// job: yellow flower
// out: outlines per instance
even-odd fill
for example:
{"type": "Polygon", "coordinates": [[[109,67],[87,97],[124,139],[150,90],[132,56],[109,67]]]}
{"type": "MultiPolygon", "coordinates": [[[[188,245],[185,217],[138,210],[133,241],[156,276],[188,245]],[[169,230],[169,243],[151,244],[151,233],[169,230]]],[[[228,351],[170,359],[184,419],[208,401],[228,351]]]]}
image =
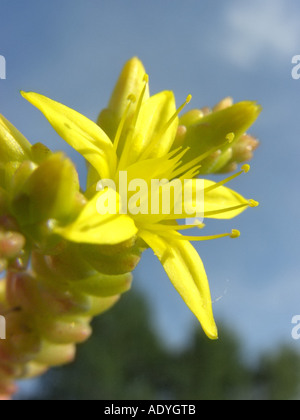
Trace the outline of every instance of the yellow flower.
{"type": "MultiPolygon", "coordinates": [[[[179,124],[179,113],[190,100],[190,95],[180,108],[176,109],[174,94],[169,91],[163,91],[153,96],[149,96],[148,77],[142,64],[137,58],[133,58],[125,65],[112,96],[108,108],[101,113],[97,124],[75,111],[40,94],[22,92],[22,95],[42,112],[59,135],[83,156],[91,165],[88,174],[88,188],[85,195],[89,200],[78,217],[73,223],[63,226],[53,223],[53,231],[72,242],[105,245],[114,245],[125,242],[133,238],[140,238],[152,249],[161,262],[171,281],[185,302],[198,319],[209,338],[216,339],[218,335],[213,315],[211,295],[207,278],[202,261],[190,241],[206,240],[224,236],[237,237],[239,232],[203,237],[184,236],[178,231],[195,227],[195,225],[179,225],[177,220],[198,216],[193,195],[189,203],[185,202],[185,195],[180,196],[184,208],[180,214],[175,209],[175,200],[170,204],[168,212],[134,211],[128,212],[131,203],[137,208],[149,209],[152,196],[157,193],[160,199],[164,190],[173,186],[176,178],[190,190],[193,188],[203,160],[220,147],[233,142],[237,134],[242,135],[258,116],[261,108],[252,102],[242,102],[225,114],[232,116],[232,122],[217,116],[212,118],[209,130],[209,141],[212,147],[205,146],[205,151],[200,156],[193,131],[191,143],[178,148],[174,146],[179,124]],[[115,213],[100,214],[96,206],[105,195],[106,200],[113,196],[117,205],[115,213]],[[128,188],[134,180],[143,180],[147,193],[128,188]],[[121,191],[122,174],[126,174],[126,200],[124,212],[124,195],[121,191]],[[152,180],[166,180],[164,184],[151,191],[152,180]],[[103,180],[111,180],[117,188],[101,186],[103,180]]],[[[218,183],[206,180],[202,181],[202,192],[204,199],[203,217],[225,219],[234,218],[248,207],[258,205],[255,201],[246,199],[224,186],[228,181],[244,172],[248,172],[249,166],[245,164],[241,171],[218,183]]],[[[203,226],[200,222],[198,228],[203,226]]]]}

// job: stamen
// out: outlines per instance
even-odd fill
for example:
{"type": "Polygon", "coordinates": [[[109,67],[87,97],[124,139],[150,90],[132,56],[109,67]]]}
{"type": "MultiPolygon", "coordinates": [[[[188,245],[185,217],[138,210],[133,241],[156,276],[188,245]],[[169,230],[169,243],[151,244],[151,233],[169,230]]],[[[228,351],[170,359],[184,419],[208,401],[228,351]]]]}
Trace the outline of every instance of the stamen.
{"type": "Polygon", "coordinates": [[[236,238],[240,237],[240,231],[235,229],[233,229],[231,234],[230,237],[232,238],[236,238]]]}
{"type": "Polygon", "coordinates": [[[185,102],[179,107],[173,115],[168,121],[155,136],[155,137],[151,143],[146,148],[140,157],[141,161],[147,159],[153,148],[153,144],[157,143],[157,139],[161,138],[171,125],[178,116],[179,114],[183,109],[191,100],[192,99],[192,95],[188,95],[185,102]]]}
{"type": "Polygon", "coordinates": [[[223,213],[237,210],[244,207],[250,206],[250,203],[247,201],[246,203],[231,207],[217,210],[209,211],[208,211],[204,213],[204,217],[209,217],[214,215],[223,213]]]}
{"type": "Polygon", "coordinates": [[[230,144],[231,143],[233,142],[235,138],[235,134],[232,132],[228,134],[227,134],[226,138],[230,144]]]}
{"type": "Polygon", "coordinates": [[[177,110],[174,114],[162,129],[158,136],[160,136],[166,131],[178,116],[179,114],[184,108],[191,100],[192,99],[192,95],[188,95],[185,101],[177,110]]]}
{"type": "MultiPolygon", "coordinates": [[[[175,178],[179,176],[179,175],[183,174],[189,170],[214,153],[218,151],[223,147],[231,143],[234,139],[234,133],[229,133],[226,137],[226,141],[223,143],[210,149],[191,161],[187,163],[181,167],[177,169],[178,170],[171,175],[175,178]]],[[[198,170],[201,166],[201,164],[198,168],[198,170]]],[[[246,166],[248,165],[243,165],[246,166]]]]}
{"type": "Polygon", "coordinates": [[[240,168],[245,172],[243,173],[248,173],[250,170],[250,165],[249,164],[245,164],[240,168]]]}
{"type": "Polygon", "coordinates": [[[159,224],[153,225],[146,225],[146,229],[161,231],[163,230],[166,231],[172,231],[187,230],[197,228],[201,229],[205,227],[205,225],[204,223],[200,223],[191,225],[187,225],[169,224],[168,225],[157,223],[159,224]]]}
{"type": "Polygon", "coordinates": [[[140,111],[144,97],[148,85],[149,79],[149,78],[148,74],[145,74],[143,78],[144,86],[141,92],[136,109],[133,121],[132,123],[133,127],[135,127],[140,111]]]}
{"type": "Polygon", "coordinates": [[[259,202],[256,201],[252,199],[248,200],[248,202],[250,207],[255,207],[259,206],[259,202]]]}
{"type": "Polygon", "coordinates": [[[127,99],[129,102],[123,114],[116,133],[113,146],[115,151],[117,150],[121,136],[124,126],[126,120],[129,112],[129,110],[132,104],[136,102],[136,97],[132,94],[130,94],[127,99]]]}
{"type": "MultiPolygon", "coordinates": [[[[128,137],[123,149],[121,157],[119,162],[118,169],[119,171],[122,166],[123,162],[127,159],[131,149],[131,142],[134,131],[142,105],[146,90],[148,85],[149,77],[146,73],[143,78],[144,86],[139,97],[139,98],[133,117],[133,119],[130,125],[129,130],[128,137]]],[[[130,95],[129,95],[128,99],[132,101],[132,103],[136,102],[136,97],[132,94],[130,95]]],[[[126,116],[125,119],[126,121],[126,116]]]]}
{"type": "Polygon", "coordinates": [[[249,172],[250,168],[250,165],[247,164],[242,166],[241,171],[237,172],[237,173],[230,176],[219,182],[212,185],[211,186],[204,189],[204,193],[206,193],[227,183],[244,173],[245,173],[249,172]]]}
{"type": "Polygon", "coordinates": [[[232,232],[230,233],[220,234],[216,235],[204,236],[186,236],[182,235],[181,237],[178,237],[178,239],[192,241],[203,241],[217,239],[225,237],[236,238],[237,238],[240,236],[240,232],[237,230],[232,230],[232,232]]]}

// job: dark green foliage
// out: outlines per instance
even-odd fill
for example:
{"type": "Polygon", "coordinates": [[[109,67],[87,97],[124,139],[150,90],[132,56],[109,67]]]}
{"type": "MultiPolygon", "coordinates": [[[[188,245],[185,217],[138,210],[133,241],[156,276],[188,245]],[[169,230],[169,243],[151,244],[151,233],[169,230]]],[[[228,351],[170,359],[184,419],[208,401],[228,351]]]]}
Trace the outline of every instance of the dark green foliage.
{"type": "Polygon", "coordinates": [[[164,347],[151,327],[149,313],[144,299],[131,291],[111,310],[93,322],[94,334],[90,340],[79,347],[76,362],[70,366],[52,370],[40,380],[41,388],[36,399],[57,400],[147,400],[158,399],[181,400],[237,400],[241,399],[286,400],[299,398],[300,372],[300,355],[285,347],[275,354],[262,356],[256,366],[246,366],[242,356],[242,350],[236,337],[225,326],[220,326],[220,338],[217,342],[208,340],[201,330],[196,330],[192,339],[181,352],[174,353],[164,347]]]}

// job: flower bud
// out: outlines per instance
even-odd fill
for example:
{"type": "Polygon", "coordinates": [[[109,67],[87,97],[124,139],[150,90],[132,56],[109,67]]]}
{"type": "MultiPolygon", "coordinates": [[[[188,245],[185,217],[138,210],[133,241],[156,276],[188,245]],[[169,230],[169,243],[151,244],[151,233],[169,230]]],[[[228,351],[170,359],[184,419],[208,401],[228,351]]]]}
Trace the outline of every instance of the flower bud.
{"type": "Polygon", "coordinates": [[[43,374],[49,369],[47,366],[36,362],[28,362],[24,367],[21,375],[17,375],[21,378],[24,379],[30,379],[43,374]]]}
{"type": "Polygon", "coordinates": [[[29,179],[27,188],[30,201],[30,212],[31,222],[34,223],[52,218],[64,220],[69,217],[72,213],[76,193],[79,191],[79,182],[76,170],[72,162],[61,153],[57,153],[52,155],[41,164],[33,173],[29,179]]]}
{"type": "Polygon", "coordinates": [[[71,344],[55,344],[44,341],[42,345],[42,348],[38,355],[34,360],[34,362],[44,365],[55,366],[60,366],[69,363],[73,361],[76,353],[75,345],[71,344]]]}
{"type": "Polygon", "coordinates": [[[0,258],[10,259],[14,258],[18,255],[25,245],[25,240],[24,236],[19,233],[15,232],[1,232],[1,229],[0,231],[0,258]]]}
{"type": "Polygon", "coordinates": [[[68,290],[57,290],[25,273],[15,273],[9,272],[7,278],[7,291],[6,289],[7,300],[11,306],[20,308],[27,313],[32,315],[37,314],[42,317],[52,317],[63,316],[67,314],[74,315],[86,314],[90,309],[91,303],[90,298],[78,293],[76,294],[68,290]]]}
{"type": "Polygon", "coordinates": [[[41,143],[37,143],[31,147],[31,153],[32,159],[35,163],[40,164],[45,160],[52,154],[51,150],[41,143]]]}
{"type": "Polygon", "coordinates": [[[16,309],[11,311],[5,315],[6,321],[6,340],[0,341],[0,356],[1,362],[3,361],[20,364],[26,363],[32,359],[40,351],[40,339],[37,333],[29,324],[27,316],[21,311],[16,309]]]}
{"type": "MultiPolygon", "coordinates": [[[[146,73],[145,69],[142,63],[138,58],[134,57],[125,64],[117,82],[108,105],[108,107],[101,112],[98,119],[98,125],[107,133],[110,138],[114,138],[119,123],[128,105],[128,99],[129,95],[133,95],[138,98],[144,86],[144,77],[146,73]]],[[[144,100],[149,99],[149,89],[148,85],[144,96],[144,100]]]]}
{"type": "Polygon", "coordinates": [[[107,311],[119,301],[120,297],[118,294],[117,296],[107,297],[101,298],[103,297],[93,297],[92,299],[92,303],[91,308],[86,315],[89,316],[93,316],[91,317],[97,316],[107,311]]]}
{"type": "Polygon", "coordinates": [[[33,251],[32,254],[32,267],[38,276],[39,276],[53,282],[60,282],[65,281],[76,282],[93,275],[94,274],[94,270],[85,260],[81,253],[79,252],[77,244],[68,244],[67,248],[57,255],[42,255],[41,253],[33,251]]]}
{"type": "MultiPolygon", "coordinates": [[[[93,268],[102,273],[112,275],[116,275],[128,273],[133,271],[139,262],[141,257],[142,250],[136,245],[128,249],[122,251],[118,251],[118,245],[116,245],[116,250],[114,254],[109,254],[105,252],[103,247],[95,245],[86,244],[82,244],[80,248],[86,260],[93,268]]],[[[114,245],[109,248],[112,253],[114,245]]]]}
{"type": "Polygon", "coordinates": [[[4,164],[11,162],[21,162],[25,160],[30,159],[31,151],[30,152],[31,145],[21,133],[7,120],[0,114],[0,163],[4,164]]]}
{"type": "Polygon", "coordinates": [[[76,287],[76,290],[92,296],[101,297],[107,297],[117,295],[126,292],[130,289],[132,281],[132,274],[128,273],[119,275],[105,275],[100,273],[93,276],[80,281],[77,281],[74,287],[76,287]]]}
{"type": "Polygon", "coordinates": [[[85,322],[81,319],[82,320],[70,319],[69,321],[61,320],[57,320],[49,319],[38,324],[38,328],[40,332],[41,336],[51,343],[60,344],[81,343],[87,340],[90,336],[92,332],[91,328],[88,322],[89,318],[86,318],[85,322]]]}
{"type": "MultiPolygon", "coordinates": [[[[183,137],[179,131],[173,147],[180,146],[184,148],[190,148],[183,157],[183,162],[187,162],[191,160],[220,146],[219,153],[214,152],[208,157],[201,162],[200,174],[205,174],[218,172],[224,167],[231,163],[234,155],[234,148],[246,131],[254,122],[257,118],[261,110],[260,106],[253,102],[247,101],[231,105],[232,101],[231,98],[226,98],[214,107],[212,112],[205,114],[202,109],[202,115],[200,110],[194,110],[190,111],[181,117],[180,122],[187,128],[183,137]],[[233,140],[229,143],[228,138],[229,133],[233,140]]],[[[240,149],[237,155],[242,156],[240,149]]]]}

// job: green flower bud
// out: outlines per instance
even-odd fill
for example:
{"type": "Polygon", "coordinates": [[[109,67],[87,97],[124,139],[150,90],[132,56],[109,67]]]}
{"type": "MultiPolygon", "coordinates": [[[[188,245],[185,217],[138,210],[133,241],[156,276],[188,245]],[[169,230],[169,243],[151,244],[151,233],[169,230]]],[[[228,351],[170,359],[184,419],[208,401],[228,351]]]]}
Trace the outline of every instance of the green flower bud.
{"type": "Polygon", "coordinates": [[[124,274],[133,271],[139,262],[140,260],[142,251],[138,245],[136,244],[130,247],[131,248],[120,249],[119,245],[106,246],[102,246],[86,244],[82,244],[80,248],[84,257],[89,264],[99,272],[110,275],[115,275],[124,274]]]}
{"type": "Polygon", "coordinates": [[[236,170],[238,164],[251,160],[253,157],[253,153],[259,145],[259,141],[253,137],[247,134],[245,134],[239,138],[237,142],[236,141],[232,147],[232,153],[231,157],[224,166],[221,166],[218,172],[223,173],[230,172],[236,170]]]}
{"type": "Polygon", "coordinates": [[[22,379],[30,379],[43,374],[49,369],[48,367],[42,364],[35,362],[28,362],[24,367],[22,372],[18,377],[22,379]]]}
{"type": "Polygon", "coordinates": [[[65,249],[56,255],[44,255],[39,252],[32,251],[32,267],[38,276],[39,276],[53,282],[57,282],[61,283],[62,281],[75,282],[91,276],[94,274],[94,270],[85,260],[82,254],[79,250],[77,244],[72,244],[68,243],[65,249]]]}
{"type": "Polygon", "coordinates": [[[117,296],[105,297],[104,298],[100,297],[93,297],[92,299],[92,303],[91,308],[86,315],[94,317],[99,315],[107,311],[119,301],[120,297],[118,294],[117,296]]]}
{"type": "Polygon", "coordinates": [[[24,236],[19,233],[15,232],[2,232],[0,229],[0,258],[11,259],[15,258],[18,255],[25,245],[25,240],[24,236]]]}
{"type": "Polygon", "coordinates": [[[52,154],[51,150],[47,148],[44,144],[40,143],[37,143],[31,147],[31,153],[32,159],[35,163],[40,164],[45,160],[52,154]]]}
{"type": "Polygon", "coordinates": [[[128,273],[119,275],[105,275],[100,273],[90,277],[86,278],[81,281],[77,281],[74,285],[76,290],[92,296],[101,297],[107,297],[117,295],[126,292],[130,289],[132,281],[132,274],[128,273]]]}
{"type": "Polygon", "coordinates": [[[205,174],[218,172],[230,162],[234,154],[233,149],[240,139],[257,118],[262,108],[254,102],[247,101],[238,103],[230,106],[231,102],[231,98],[226,98],[217,105],[212,112],[201,110],[194,110],[190,111],[181,117],[180,122],[181,125],[176,139],[173,148],[180,146],[184,148],[190,148],[183,157],[183,162],[188,162],[194,158],[212,150],[212,154],[201,162],[200,174],[205,174]],[[217,154],[215,150],[219,145],[220,150],[217,154]],[[185,126],[185,130],[181,129],[185,126]],[[228,139],[230,135],[230,142],[228,139]]]}
{"type": "Polygon", "coordinates": [[[64,320],[56,320],[50,319],[37,325],[41,336],[51,343],[60,344],[81,343],[85,341],[91,336],[92,330],[88,323],[89,318],[86,318],[85,323],[83,319],[79,320],[73,319],[68,321],[64,320]]]}
{"type": "Polygon", "coordinates": [[[72,213],[76,193],[79,191],[79,182],[76,170],[72,162],[61,153],[57,153],[52,155],[41,164],[33,173],[28,181],[27,189],[30,199],[30,214],[32,223],[43,221],[51,218],[62,220],[68,219],[72,213]]]}
{"type": "Polygon", "coordinates": [[[17,273],[9,272],[7,278],[7,289],[6,291],[8,303],[13,307],[23,308],[21,309],[30,315],[38,314],[38,316],[47,318],[62,316],[69,314],[78,315],[87,313],[90,310],[91,304],[90,298],[81,294],[72,292],[68,290],[58,289],[43,282],[40,279],[38,280],[27,273],[17,273]]]}
{"type": "Polygon", "coordinates": [[[7,120],[0,114],[0,163],[5,164],[11,162],[22,162],[25,160],[30,159],[31,153],[30,149],[31,145],[21,133],[7,120]]]}
{"type": "Polygon", "coordinates": [[[42,348],[38,355],[34,360],[37,363],[44,365],[55,366],[60,366],[72,362],[74,359],[76,351],[75,345],[71,344],[55,344],[45,341],[42,343],[42,348]]]}
{"type": "Polygon", "coordinates": [[[41,343],[40,339],[36,331],[31,327],[25,314],[22,311],[14,310],[6,314],[6,340],[0,341],[0,346],[1,362],[4,361],[11,363],[23,364],[28,362],[39,352],[41,343]]]}

